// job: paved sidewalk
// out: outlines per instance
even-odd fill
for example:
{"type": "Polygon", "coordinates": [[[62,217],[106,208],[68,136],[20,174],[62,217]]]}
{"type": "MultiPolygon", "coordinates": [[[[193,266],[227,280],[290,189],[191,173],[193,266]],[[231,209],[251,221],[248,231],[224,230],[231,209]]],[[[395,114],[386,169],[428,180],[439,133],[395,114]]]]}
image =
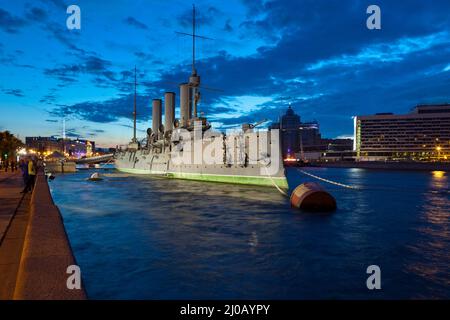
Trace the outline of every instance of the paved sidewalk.
{"type": "Polygon", "coordinates": [[[29,204],[31,197],[31,192],[24,195],[19,192],[23,190],[23,182],[20,172],[9,173],[0,172],[0,285],[0,300],[11,299],[13,298],[17,275],[19,269],[25,235],[29,218],[29,204]]]}
{"type": "Polygon", "coordinates": [[[6,230],[16,210],[23,195],[24,194],[19,193],[24,189],[22,177],[19,171],[13,172],[15,173],[1,171],[0,174],[0,246],[6,230]]]}

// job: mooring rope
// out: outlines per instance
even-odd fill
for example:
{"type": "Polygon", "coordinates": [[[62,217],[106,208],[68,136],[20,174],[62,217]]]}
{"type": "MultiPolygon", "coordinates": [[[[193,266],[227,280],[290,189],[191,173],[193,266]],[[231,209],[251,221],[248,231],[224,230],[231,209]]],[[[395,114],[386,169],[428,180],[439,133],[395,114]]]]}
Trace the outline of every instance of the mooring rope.
{"type": "Polygon", "coordinates": [[[304,174],[312,177],[317,179],[328,183],[346,188],[353,189],[361,189],[361,188],[356,186],[352,186],[348,185],[333,181],[323,178],[320,177],[307,172],[303,170],[298,169],[298,171],[299,171],[304,174]]]}
{"type": "Polygon", "coordinates": [[[113,158],[111,158],[111,159],[107,161],[107,162],[100,166],[100,169],[104,168],[104,167],[112,161],[115,159],[113,158]]]}
{"type": "Polygon", "coordinates": [[[289,197],[289,195],[278,186],[272,178],[268,171],[266,166],[264,166],[267,176],[268,176],[272,183],[281,194],[287,197],[289,197]]]}

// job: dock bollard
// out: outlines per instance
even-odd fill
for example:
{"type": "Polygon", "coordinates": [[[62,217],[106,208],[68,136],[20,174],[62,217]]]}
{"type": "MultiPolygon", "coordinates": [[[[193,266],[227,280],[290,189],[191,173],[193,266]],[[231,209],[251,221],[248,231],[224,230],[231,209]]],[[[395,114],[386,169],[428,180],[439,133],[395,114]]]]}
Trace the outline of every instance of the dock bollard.
{"type": "Polygon", "coordinates": [[[333,196],[328,193],[320,184],[313,182],[306,182],[296,187],[292,193],[290,197],[290,201],[292,206],[299,209],[307,211],[320,212],[325,212],[334,211],[336,208],[336,201],[333,196]]]}

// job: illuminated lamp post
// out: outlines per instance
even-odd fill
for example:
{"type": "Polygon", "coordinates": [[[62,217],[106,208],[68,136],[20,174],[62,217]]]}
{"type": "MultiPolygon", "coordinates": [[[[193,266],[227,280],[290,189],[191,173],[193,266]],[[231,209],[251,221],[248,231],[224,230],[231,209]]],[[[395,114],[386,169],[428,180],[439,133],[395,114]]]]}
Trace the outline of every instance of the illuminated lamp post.
{"type": "Polygon", "coordinates": [[[437,146],[436,149],[438,156],[437,158],[439,162],[440,159],[440,153],[442,149],[442,147],[441,146],[437,146]]]}

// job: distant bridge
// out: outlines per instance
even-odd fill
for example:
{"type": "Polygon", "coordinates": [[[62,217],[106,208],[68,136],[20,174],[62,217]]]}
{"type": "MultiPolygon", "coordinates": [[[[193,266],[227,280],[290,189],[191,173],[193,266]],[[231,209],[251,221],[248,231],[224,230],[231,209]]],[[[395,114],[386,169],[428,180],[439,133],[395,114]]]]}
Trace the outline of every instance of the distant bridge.
{"type": "Polygon", "coordinates": [[[97,156],[86,158],[82,158],[75,161],[77,165],[78,164],[91,164],[107,162],[113,159],[114,154],[110,153],[112,154],[100,155],[102,156],[97,156]]]}

